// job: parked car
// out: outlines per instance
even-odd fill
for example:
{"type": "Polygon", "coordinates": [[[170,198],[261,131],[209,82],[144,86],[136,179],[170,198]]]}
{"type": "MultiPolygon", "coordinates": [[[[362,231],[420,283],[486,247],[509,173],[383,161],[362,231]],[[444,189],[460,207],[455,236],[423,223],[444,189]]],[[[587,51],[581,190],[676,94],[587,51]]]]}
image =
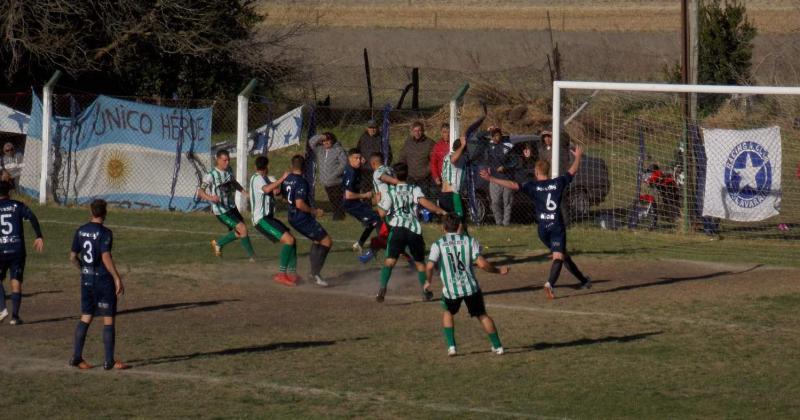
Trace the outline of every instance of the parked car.
{"type": "MultiPolygon", "coordinates": [[[[588,215],[592,207],[601,203],[605,200],[610,188],[610,184],[607,166],[603,159],[588,155],[584,155],[581,165],[564,198],[568,205],[562,207],[568,220],[579,220],[588,215]]],[[[489,140],[481,135],[469,141],[468,154],[472,169],[472,176],[471,181],[475,183],[476,199],[475,208],[471,209],[473,213],[473,219],[481,223],[491,223],[493,219],[488,190],[488,183],[478,176],[478,172],[483,166],[485,145],[489,140]]],[[[514,201],[512,213],[512,223],[530,224],[535,222],[535,215],[533,201],[525,194],[519,191],[514,194],[514,201]]],[[[512,135],[504,137],[504,141],[510,142],[514,146],[510,153],[521,157],[525,143],[532,145],[535,154],[537,149],[536,145],[542,141],[538,135],[512,135]]],[[[574,158],[570,153],[569,158],[562,161],[568,164],[561,168],[562,173],[566,171],[574,158]]],[[[463,187],[462,196],[468,197],[469,181],[463,187]]],[[[529,180],[535,179],[531,172],[529,180]]],[[[520,176],[515,178],[520,182],[520,176]]]]}

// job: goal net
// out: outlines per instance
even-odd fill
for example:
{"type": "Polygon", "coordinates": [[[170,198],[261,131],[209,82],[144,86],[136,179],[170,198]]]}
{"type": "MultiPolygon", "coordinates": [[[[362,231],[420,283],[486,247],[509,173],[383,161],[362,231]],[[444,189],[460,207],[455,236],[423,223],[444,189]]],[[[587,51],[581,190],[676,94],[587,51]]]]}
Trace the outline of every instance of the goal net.
{"type": "Polygon", "coordinates": [[[581,144],[588,152],[565,200],[565,208],[572,224],[622,231],[669,233],[694,233],[753,239],[800,238],[800,88],[600,83],[590,82],[555,82],[553,97],[553,175],[563,174],[572,162],[571,148],[581,144]]]}

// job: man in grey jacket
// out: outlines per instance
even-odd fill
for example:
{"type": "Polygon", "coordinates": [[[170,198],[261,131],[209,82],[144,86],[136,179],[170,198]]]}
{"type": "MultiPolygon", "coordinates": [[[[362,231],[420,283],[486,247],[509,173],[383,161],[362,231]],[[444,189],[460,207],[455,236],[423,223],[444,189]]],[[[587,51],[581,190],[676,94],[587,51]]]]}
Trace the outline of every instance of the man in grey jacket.
{"type": "Polygon", "coordinates": [[[323,185],[333,209],[333,220],[343,220],[345,216],[343,204],[344,191],[342,187],[342,178],[345,167],[347,163],[347,157],[346,153],[341,145],[337,140],[334,134],[329,132],[316,135],[310,139],[310,145],[314,150],[316,158],[316,163],[318,179],[323,185]]]}
{"type": "Polygon", "coordinates": [[[407,183],[419,186],[422,189],[425,196],[435,202],[440,193],[431,188],[432,180],[430,170],[430,155],[435,143],[425,135],[424,127],[421,121],[417,121],[412,124],[410,135],[402,147],[398,161],[407,164],[408,168],[408,174],[407,183]]]}
{"type": "MultiPolygon", "coordinates": [[[[383,148],[381,133],[375,120],[369,120],[366,128],[359,138],[356,147],[360,152],[365,161],[361,168],[362,173],[361,177],[363,185],[360,187],[362,191],[369,191],[373,189],[372,180],[372,169],[369,163],[369,157],[375,153],[379,152],[385,155],[383,148]]],[[[392,154],[391,145],[388,145],[388,158],[386,164],[388,166],[392,164],[392,154]]]]}

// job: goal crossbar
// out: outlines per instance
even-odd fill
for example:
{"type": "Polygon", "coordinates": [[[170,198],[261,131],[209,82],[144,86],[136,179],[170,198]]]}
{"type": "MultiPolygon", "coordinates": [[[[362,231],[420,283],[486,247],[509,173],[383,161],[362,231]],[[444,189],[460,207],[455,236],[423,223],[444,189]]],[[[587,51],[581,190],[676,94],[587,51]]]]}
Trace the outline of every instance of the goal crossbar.
{"type": "Polygon", "coordinates": [[[561,89],[586,90],[631,91],[667,93],[699,93],[769,95],[800,95],[800,87],[776,86],[747,86],[713,85],[668,84],[646,83],[589,82],[577,81],[554,81],[553,87],[552,142],[553,140],[551,174],[554,179],[560,172],[559,164],[560,160],[560,134],[562,126],[560,109],[561,105],[561,89]]]}

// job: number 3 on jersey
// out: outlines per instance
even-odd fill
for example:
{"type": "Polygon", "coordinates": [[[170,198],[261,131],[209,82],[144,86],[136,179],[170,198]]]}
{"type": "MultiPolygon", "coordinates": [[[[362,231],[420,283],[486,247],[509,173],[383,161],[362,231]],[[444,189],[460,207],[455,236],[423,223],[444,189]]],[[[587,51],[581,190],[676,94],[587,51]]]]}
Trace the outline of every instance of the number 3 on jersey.
{"type": "Polygon", "coordinates": [[[83,245],[84,252],[82,253],[82,257],[84,261],[88,264],[92,264],[93,262],[92,245],[90,241],[85,241],[83,245]]]}

